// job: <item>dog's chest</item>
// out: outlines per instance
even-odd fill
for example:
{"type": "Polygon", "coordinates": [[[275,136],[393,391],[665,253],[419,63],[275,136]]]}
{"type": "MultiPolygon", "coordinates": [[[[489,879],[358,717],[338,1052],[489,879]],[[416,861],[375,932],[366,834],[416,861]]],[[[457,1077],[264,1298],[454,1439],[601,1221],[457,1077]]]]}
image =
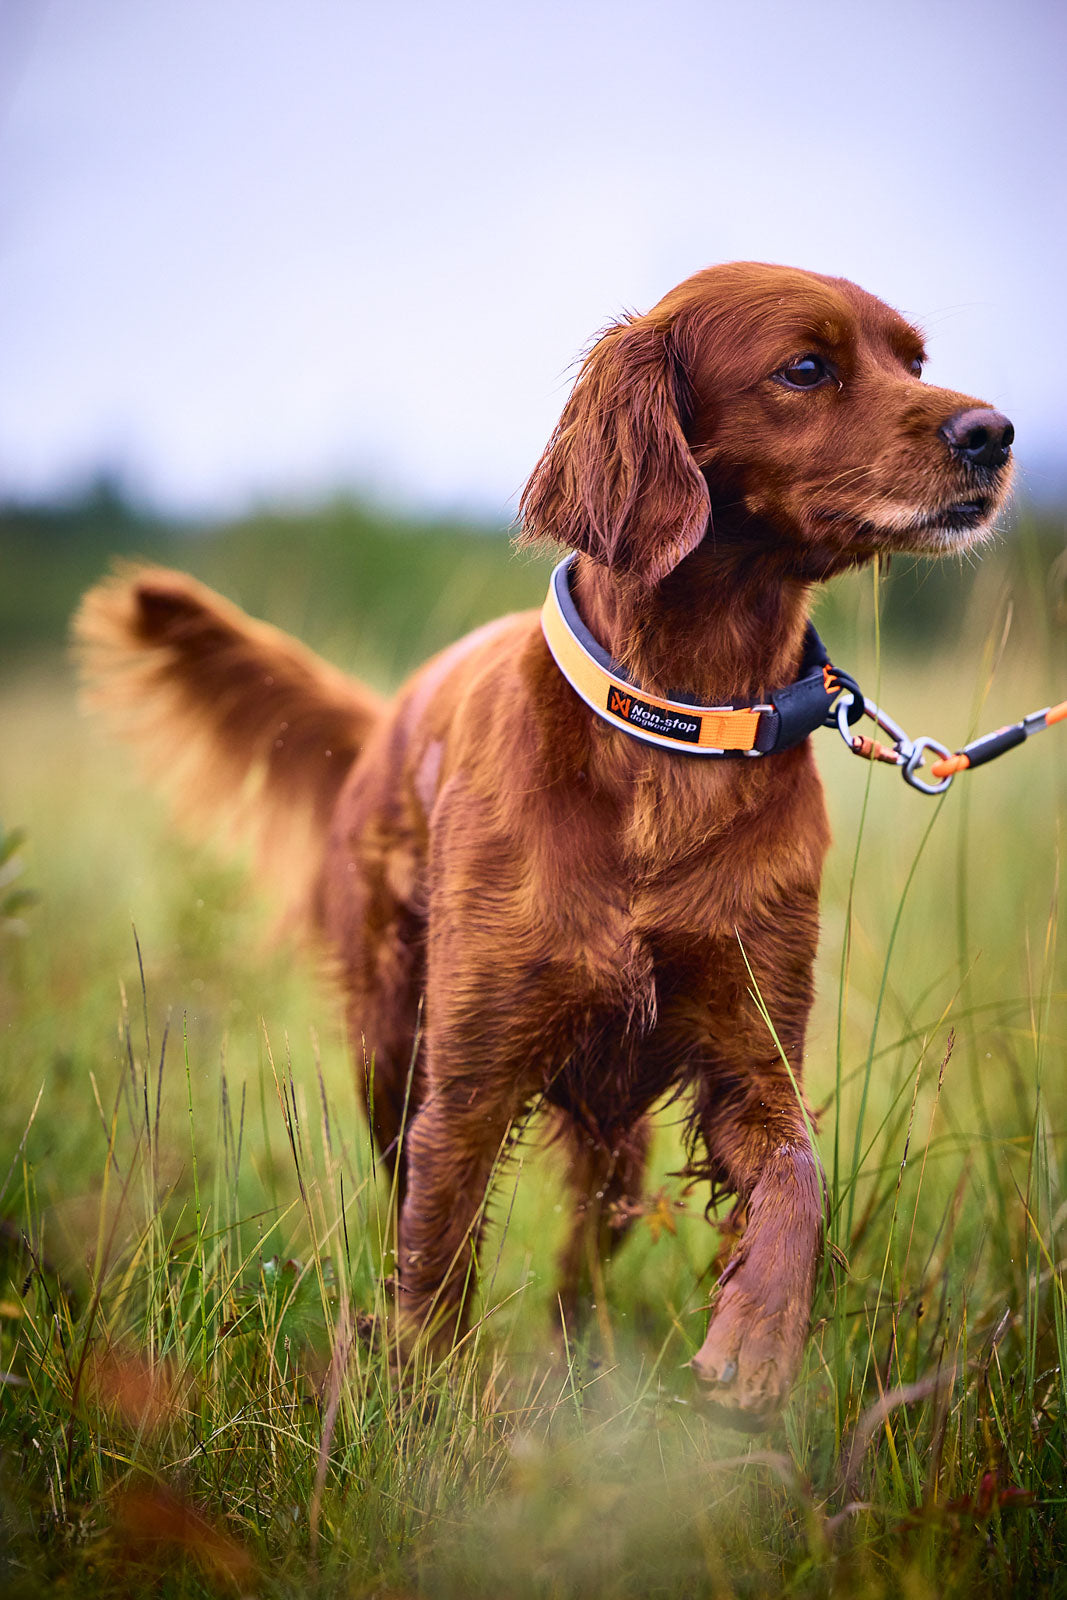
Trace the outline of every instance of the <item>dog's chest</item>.
{"type": "Polygon", "coordinates": [[[570,971],[570,992],[563,987],[567,980],[557,968],[556,1011],[549,1029],[540,1035],[542,1045],[552,1040],[541,1056],[546,1096],[610,1138],[645,1112],[652,1103],[687,1080],[707,1053],[714,1033],[744,1001],[744,987],[737,982],[737,941],[672,930],[669,937],[645,935],[632,926],[601,970],[570,971]]]}
{"type": "Polygon", "coordinates": [[[794,806],[737,809],[732,817],[693,815],[688,829],[668,829],[652,808],[635,806],[630,816],[620,815],[615,830],[587,836],[565,865],[566,893],[545,905],[556,980],[566,995],[565,1075],[579,1097],[591,1097],[608,1061],[624,1102],[646,1103],[679,1079],[727,1013],[748,1002],[742,948],[758,948],[769,927],[784,931],[794,905],[813,901],[826,840],[817,777],[809,768],[815,803],[806,805],[810,825],[799,827],[794,806]]]}
{"type": "Polygon", "coordinates": [[[614,900],[623,908],[628,937],[659,947],[682,940],[715,939],[731,933],[738,923],[759,916],[794,878],[810,876],[810,869],[787,817],[778,821],[770,808],[726,820],[720,815],[694,813],[683,825],[663,826],[663,820],[652,808],[641,808],[608,847],[614,900]]]}

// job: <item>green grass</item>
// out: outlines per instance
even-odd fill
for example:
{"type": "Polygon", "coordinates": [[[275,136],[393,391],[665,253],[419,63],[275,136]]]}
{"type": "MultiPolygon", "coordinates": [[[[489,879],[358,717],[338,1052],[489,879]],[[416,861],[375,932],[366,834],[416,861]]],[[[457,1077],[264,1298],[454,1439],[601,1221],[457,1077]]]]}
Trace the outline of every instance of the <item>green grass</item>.
{"type": "MultiPolygon", "coordinates": [[[[932,801],[906,791],[897,774],[853,761],[829,731],[819,741],[837,838],[826,876],[819,990],[805,1077],[832,1192],[832,1230],[806,1363],[782,1424],[755,1441],[711,1423],[685,1363],[701,1341],[720,1236],[678,1179],[678,1132],[666,1113],[655,1152],[648,1213],[610,1271],[597,1329],[583,1344],[552,1352],[552,1261],[564,1227],[558,1173],[532,1128],[500,1175],[480,1285],[480,1321],[453,1360],[402,1385],[364,1316],[384,1311],[390,1267],[391,1196],[372,1160],[335,998],[299,954],[264,942],[271,911],[237,867],[182,842],[124,759],[76,716],[69,677],[52,655],[26,654],[0,688],[0,820],[25,829],[23,883],[40,895],[0,928],[0,1246],[0,1588],[6,1593],[556,1597],[1051,1594],[1067,1550],[1064,1234],[1067,1217],[1067,984],[1056,937],[1067,730],[1051,731],[932,801]]],[[[936,627],[905,651],[895,629],[879,662],[871,575],[841,586],[824,608],[824,630],[839,659],[906,724],[952,743],[1067,694],[1067,659],[1034,544],[1022,530],[1013,556],[985,565],[953,623],[951,651],[936,627]]],[[[377,546],[364,609],[356,563],[345,587],[310,569],[305,592],[269,589],[254,546],[219,543],[211,576],[282,624],[298,627],[341,660],[389,682],[432,645],[491,611],[539,597],[545,568],[518,560],[499,584],[423,560],[419,541],[391,563],[377,546]]]]}

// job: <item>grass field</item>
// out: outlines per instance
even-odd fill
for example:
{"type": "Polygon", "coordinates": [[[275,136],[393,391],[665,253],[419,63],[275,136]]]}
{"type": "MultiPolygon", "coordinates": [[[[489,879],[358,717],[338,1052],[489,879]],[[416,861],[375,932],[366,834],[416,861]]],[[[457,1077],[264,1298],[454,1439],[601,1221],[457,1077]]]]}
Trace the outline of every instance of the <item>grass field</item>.
{"type": "MultiPolygon", "coordinates": [[[[849,757],[833,733],[819,736],[836,837],[825,884],[819,993],[806,1074],[832,1197],[832,1231],[806,1363],[782,1424],[756,1440],[712,1424],[685,1364],[702,1339],[720,1236],[678,1178],[677,1132],[664,1116],[645,1217],[613,1266],[587,1344],[551,1352],[551,1267],[563,1220],[554,1161],[532,1129],[500,1176],[474,1334],[448,1365],[399,1389],[363,1315],[381,1310],[390,1263],[390,1196],[373,1163],[335,1000],[298,952],[266,942],[271,907],[234,863],[181,840],[125,760],[77,715],[70,676],[55,646],[30,636],[0,681],[0,821],[26,829],[21,877],[0,890],[0,1217],[0,1587],[3,1593],[562,1597],[1054,1594],[1067,1550],[1067,1318],[1061,1270],[1067,1221],[1067,985],[1058,939],[1060,848],[1067,803],[1067,732],[1052,731],[930,801],[849,757]],[[2,909],[17,883],[38,891],[36,904],[2,909]]],[[[820,623],[836,657],[910,729],[954,743],[1067,694],[1067,657],[1047,549],[1022,527],[976,579],[951,567],[929,583],[968,596],[945,621],[880,636],[873,576],[848,580],[825,603],[820,623]]],[[[289,521],[222,544],[190,545],[187,564],[381,684],[482,615],[540,598],[546,567],[457,532],[376,554],[342,584],[316,565],[318,534],[289,521]],[[285,549],[292,582],[262,554],[285,549]]]]}

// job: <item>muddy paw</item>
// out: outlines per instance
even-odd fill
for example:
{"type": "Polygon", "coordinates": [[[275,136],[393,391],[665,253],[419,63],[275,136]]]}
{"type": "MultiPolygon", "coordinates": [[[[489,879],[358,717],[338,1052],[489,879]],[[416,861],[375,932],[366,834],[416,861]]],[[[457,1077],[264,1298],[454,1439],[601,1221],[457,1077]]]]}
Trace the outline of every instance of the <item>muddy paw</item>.
{"type": "Polygon", "coordinates": [[[770,1428],[777,1421],[788,1395],[790,1383],[784,1382],[774,1358],[757,1359],[754,1365],[742,1349],[736,1358],[708,1359],[703,1349],[692,1359],[691,1366],[705,1387],[702,1396],[704,1407],[719,1420],[732,1427],[746,1431],[759,1431],[770,1428]]]}
{"type": "Polygon", "coordinates": [[[712,1319],[705,1342],[690,1364],[704,1386],[706,1402],[716,1415],[733,1426],[753,1431],[773,1426],[786,1402],[801,1358],[808,1322],[808,1307],[805,1300],[769,1304],[757,1296],[748,1296],[736,1278],[727,1286],[712,1319]]]}
{"type": "Polygon", "coordinates": [[[809,1326],[816,1267],[821,1246],[823,1207],[821,1178],[808,1149],[781,1149],[756,1186],[749,1204],[749,1224],[740,1246],[721,1277],[719,1298],[704,1343],[690,1365],[706,1386],[707,1401],[730,1425],[755,1430],[771,1426],[782,1411],[799,1366],[809,1326]]]}

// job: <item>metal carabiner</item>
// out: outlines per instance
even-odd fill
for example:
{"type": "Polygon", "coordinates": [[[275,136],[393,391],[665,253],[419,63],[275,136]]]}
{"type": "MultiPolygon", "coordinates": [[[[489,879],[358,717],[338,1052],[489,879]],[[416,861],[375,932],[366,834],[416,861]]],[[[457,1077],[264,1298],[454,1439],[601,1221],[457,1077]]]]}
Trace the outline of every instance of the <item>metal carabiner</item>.
{"type": "MultiPolygon", "coordinates": [[[[878,757],[902,766],[911,750],[911,741],[904,729],[881,708],[868,698],[862,697],[862,712],[888,735],[893,745],[893,752],[885,751],[878,757]]],[[[855,754],[865,754],[860,748],[861,738],[850,730],[857,718],[848,718],[857,698],[847,690],[835,707],[836,725],[841,736],[851,752],[855,754]]]]}
{"type": "MultiPolygon", "coordinates": [[[[911,787],[925,794],[934,795],[944,792],[952,782],[952,774],[930,784],[919,776],[924,754],[929,749],[943,759],[952,753],[939,741],[928,736],[922,736],[913,740],[893,718],[873,701],[863,696],[863,713],[890,737],[893,747],[892,752],[874,745],[875,758],[895,764],[902,769],[902,776],[911,787]]],[[[849,717],[858,697],[847,689],[837,702],[833,713],[839,733],[851,752],[872,758],[872,742],[853,733],[849,717]]]]}
{"type": "Polygon", "coordinates": [[[950,774],[932,784],[926,782],[917,775],[923,763],[923,753],[927,750],[932,750],[942,759],[950,757],[952,753],[944,744],[928,736],[921,736],[911,742],[911,749],[904,762],[903,775],[906,782],[918,791],[930,795],[936,795],[945,792],[952,782],[954,774],[950,774]]]}
{"type": "Polygon", "coordinates": [[[837,727],[841,737],[851,751],[853,737],[847,714],[854,704],[856,697],[851,691],[845,691],[839,698],[834,709],[837,727]]]}

